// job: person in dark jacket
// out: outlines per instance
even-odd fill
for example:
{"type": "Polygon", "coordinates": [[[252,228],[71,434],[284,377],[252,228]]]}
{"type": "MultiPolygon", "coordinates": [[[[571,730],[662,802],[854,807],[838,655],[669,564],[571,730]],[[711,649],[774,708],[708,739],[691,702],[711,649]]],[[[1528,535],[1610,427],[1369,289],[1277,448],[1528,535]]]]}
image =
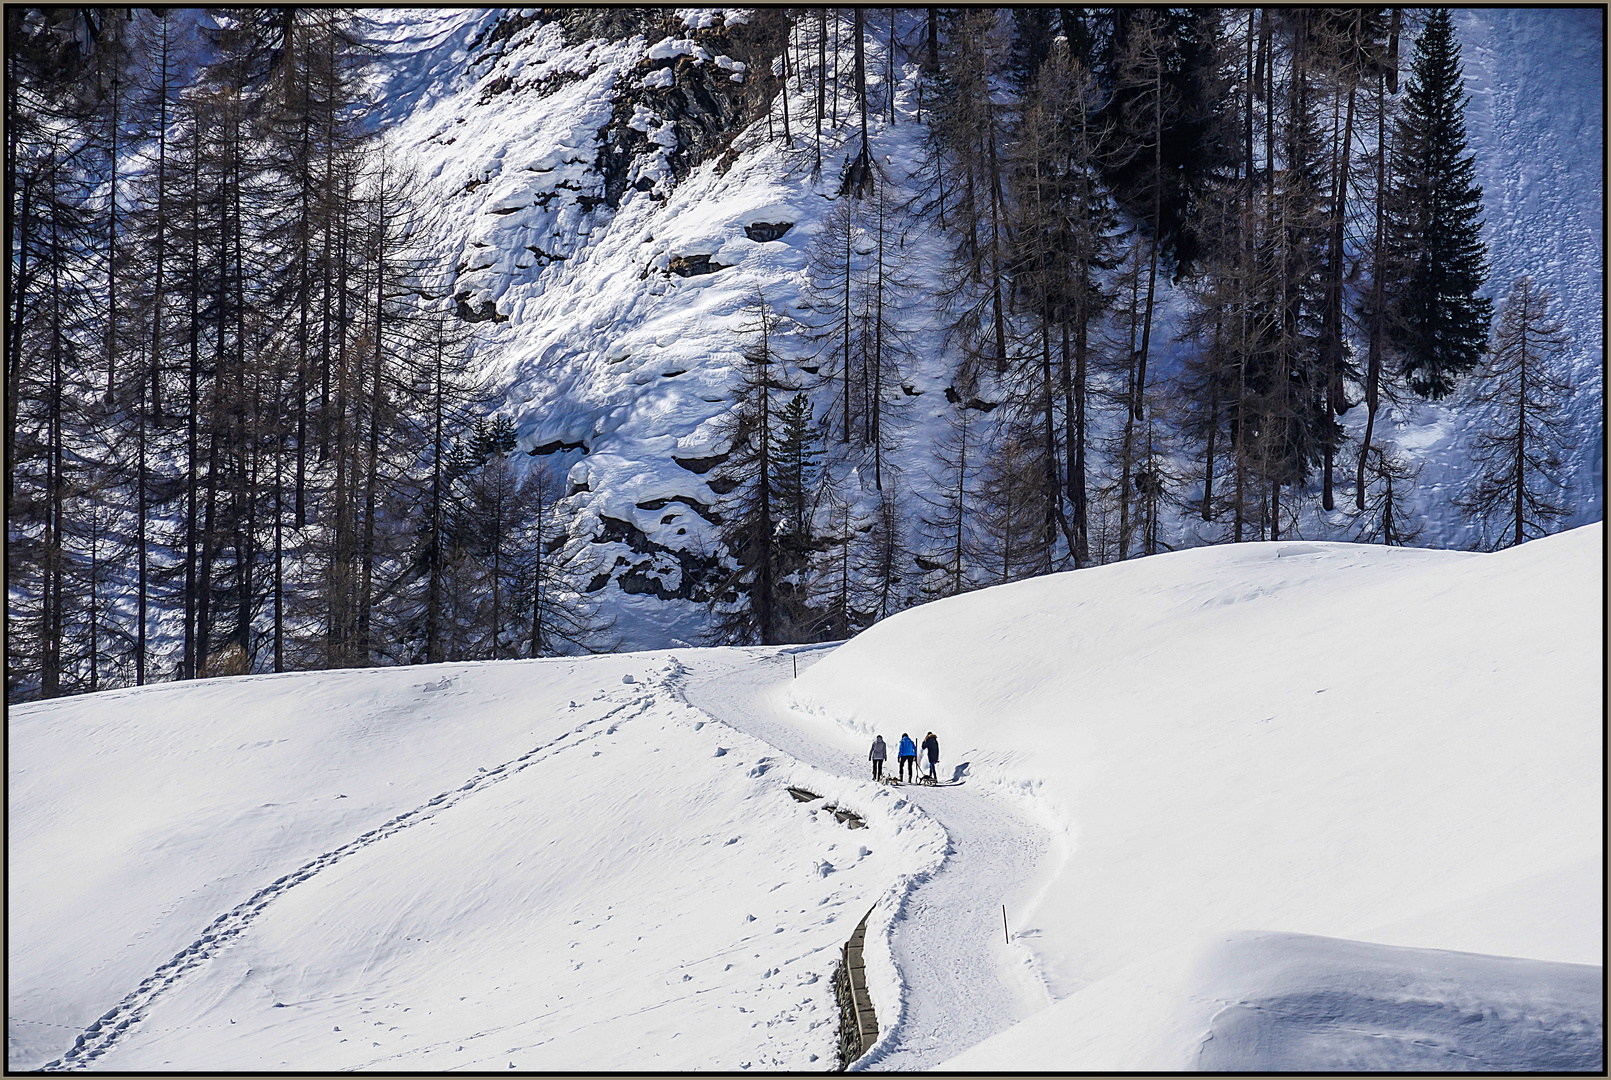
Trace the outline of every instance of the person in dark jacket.
{"type": "Polygon", "coordinates": [[[915,779],[917,747],[907,733],[903,733],[899,747],[899,778],[903,781],[915,779]]]}
{"type": "Polygon", "coordinates": [[[926,753],[928,763],[927,770],[927,776],[932,781],[937,782],[936,769],[939,753],[939,746],[936,735],[931,731],[927,735],[922,744],[922,748],[926,753]]]}
{"type": "Polygon", "coordinates": [[[873,776],[874,780],[882,780],[884,762],[887,758],[887,748],[881,735],[876,735],[870,751],[869,758],[872,762],[873,776]]]}

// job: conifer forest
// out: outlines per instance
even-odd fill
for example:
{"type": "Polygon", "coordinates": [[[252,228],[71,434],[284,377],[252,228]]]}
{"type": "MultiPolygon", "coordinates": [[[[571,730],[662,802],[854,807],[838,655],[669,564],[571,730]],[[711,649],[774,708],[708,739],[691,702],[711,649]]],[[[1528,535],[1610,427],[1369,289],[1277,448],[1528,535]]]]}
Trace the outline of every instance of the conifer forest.
{"type": "Polygon", "coordinates": [[[1553,291],[1550,266],[1498,259],[1483,229],[1496,212],[1529,219],[1479,182],[1488,129],[1469,122],[1471,63],[1450,9],[1397,7],[534,8],[480,13],[453,46],[404,48],[406,12],[332,7],[135,8],[7,6],[5,13],[5,316],[6,696],[10,702],[219,675],[561,655],[627,648],[841,640],[916,604],[997,584],[1209,544],[1292,540],[1494,548],[1518,545],[1603,513],[1602,345],[1573,331],[1600,313],[1553,291]]]}

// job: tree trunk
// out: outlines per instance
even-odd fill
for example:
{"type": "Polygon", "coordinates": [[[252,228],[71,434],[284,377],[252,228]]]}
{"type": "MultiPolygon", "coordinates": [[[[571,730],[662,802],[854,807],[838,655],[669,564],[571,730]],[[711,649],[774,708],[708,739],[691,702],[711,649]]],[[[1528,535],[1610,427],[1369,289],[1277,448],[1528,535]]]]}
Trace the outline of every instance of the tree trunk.
{"type": "Polygon", "coordinates": [[[1368,336],[1367,372],[1364,391],[1367,419],[1358,460],[1356,479],[1356,510],[1365,511],[1366,463],[1379,404],[1382,367],[1382,341],[1386,331],[1383,307],[1385,302],[1384,277],[1385,246],[1386,152],[1385,123],[1386,101],[1383,92],[1384,76],[1378,76],[1378,103],[1376,225],[1373,253],[1371,324],[1368,336]]]}
{"type": "Polygon", "coordinates": [[[848,444],[852,441],[851,376],[852,355],[851,348],[851,307],[853,218],[847,218],[845,232],[844,266],[845,270],[843,313],[843,412],[844,442],[848,444]]]}
{"type": "Polygon", "coordinates": [[[112,90],[112,110],[110,128],[109,160],[111,165],[108,200],[109,215],[108,226],[107,284],[108,296],[107,302],[108,324],[106,347],[107,375],[105,402],[110,406],[115,400],[115,382],[117,330],[117,244],[118,236],[117,213],[118,169],[119,162],[118,137],[121,120],[121,99],[119,78],[114,74],[112,90]]]}
{"type": "Polygon", "coordinates": [[[1524,504],[1525,492],[1527,389],[1527,372],[1529,357],[1526,344],[1526,331],[1532,319],[1528,308],[1532,292],[1528,290],[1522,293],[1522,313],[1519,321],[1518,390],[1517,428],[1515,439],[1515,458],[1514,463],[1515,477],[1514,512],[1515,516],[1514,545],[1519,546],[1524,542],[1524,504]]]}
{"type": "Polygon", "coordinates": [[[868,98],[866,84],[865,57],[865,30],[863,9],[859,6],[854,8],[854,69],[855,91],[859,107],[862,137],[860,153],[855,168],[857,176],[856,191],[858,197],[866,194],[870,180],[871,162],[868,127],[868,98]]]}
{"type": "Polygon", "coordinates": [[[432,517],[426,608],[425,645],[427,662],[439,662],[442,658],[441,623],[443,559],[443,506],[442,459],[444,447],[444,421],[442,344],[438,339],[434,344],[433,418],[432,517]]]}
{"type": "Polygon", "coordinates": [[[1204,487],[1201,514],[1202,521],[1212,521],[1212,497],[1214,474],[1214,460],[1215,443],[1220,415],[1220,369],[1222,362],[1221,320],[1216,317],[1212,347],[1213,363],[1210,384],[1210,400],[1204,461],[1204,487]]]}
{"type": "Polygon", "coordinates": [[[758,576],[758,619],[761,643],[767,645],[776,643],[773,621],[774,601],[773,558],[773,522],[771,508],[770,437],[769,414],[769,343],[765,326],[766,312],[763,306],[762,374],[760,385],[760,430],[760,527],[757,531],[760,545],[758,576]]]}
{"type": "Polygon", "coordinates": [[[820,173],[822,130],[826,101],[826,74],[827,8],[818,8],[818,82],[816,100],[816,128],[814,144],[815,161],[813,170],[820,173]]]}
{"type": "Polygon", "coordinates": [[[888,191],[880,186],[878,200],[878,229],[873,364],[869,406],[871,417],[871,438],[874,450],[875,474],[875,490],[882,492],[881,470],[882,348],[884,337],[883,315],[885,282],[884,278],[885,206],[888,191]]]}
{"type": "MultiPolygon", "coordinates": [[[[12,282],[13,295],[7,361],[5,449],[5,506],[12,507],[16,457],[15,448],[21,385],[22,328],[25,322],[25,299],[31,286],[30,269],[28,262],[32,185],[24,181],[21,186],[21,206],[15,227],[18,267],[12,282]]],[[[7,177],[12,175],[13,159],[7,159],[7,177]]],[[[14,95],[7,94],[7,108],[11,110],[14,95]]]]}
{"type": "Polygon", "coordinates": [[[1391,11],[1388,50],[1388,60],[1386,77],[1388,93],[1395,95],[1398,93],[1399,67],[1399,45],[1402,17],[1402,8],[1395,7],[1391,11]]]}
{"type": "MultiPolygon", "coordinates": [[[[1333,216],[1330,258],[1327,280],[1325,367],[1325,427],[1322,506],[1327,512],[1334,509],[1333,478],[1334,459],[1337,447],[1331,417],[1344,413],[1343,382],[1343,289],[1345,221],[1350,154],[1357,90],[1351,78],[1340,155],[1334,186],[1333,216]]],[[[1360,15],[1355,11],[1356,29],[1360,15]]]]}
{"type": "Polygon", "coordinates": [[[1155,298],[1156,276],[1161,235],[1161,197],[1163,182],[1161,163],[1161,142],[1162,138],[1161,115],[1162,92],[1161,83],[1162,61],[1158,58],[1155,64],[1154,192],[1151,250],[1145,313],[1142,323],[1141,343],[1132,404],[1133,420],[1141,421],[1146,383],[1146,372],[1155,298]]]}
{"type": "Polygon", "coordinates": [[[987,122],[988,160],[990,179],[991,239],[992,309],[997,356],[996,371],[998,375],[1005,373],[1008,367],[1002,289],[1002,271],[1000,259],[1000,212],[1005,209],[1002,205],[1000,175],[995,135],[993,110],[987,95],[985,105],[987,122]]]}
{"type": "Polygon", "coordinates": [[[889,8],[890,21],[886,65],[886,78],[889,121],[893,126],[896,120],[896,90],[895,67],[896,23],[899,8],[889,8]]]}
{"type": "Polygon", "coordinates": [[[785,29],[782,51],[782,75],[780,95],[782,99],[783,123],[786,148],[792,148],[792,134],[790,125],[788,76],[789,72],[788,41],[788,31],[785,29]]]}
{"type": "MultiPolygon", "coordinates": [[[[200,311],[201,268],[200,240],[202,220],[200,164],[201,152],[199,131],[195,136],[196,151],[192,159],[191,236],[189,327],[190,345],[186,430],[187,468],[185,535],[185,578],[183,648],[179,677],[187,680],[197,678],[195,617],[197,580],[198,472],[200,461],[199,431],[200,391],[200,311]]],[[[109,377],[108,399],[111,394],[109,377]]]]}

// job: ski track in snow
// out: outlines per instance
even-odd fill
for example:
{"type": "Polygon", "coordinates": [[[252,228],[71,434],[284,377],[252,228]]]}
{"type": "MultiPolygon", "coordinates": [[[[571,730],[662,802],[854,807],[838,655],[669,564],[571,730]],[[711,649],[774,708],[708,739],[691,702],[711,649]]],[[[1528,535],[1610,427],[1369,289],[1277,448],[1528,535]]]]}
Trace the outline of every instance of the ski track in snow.
{"type": "Polygon", "coordinates": [[[440,793],[418,807],[399,814],[344,845],[324,853],[261,888],[231,910],[218,916],[196,939],[142,981],[139,986],[79,1034],[72,1048],[40,1068],[44,1071],[63,1071],[88,1068],[144,1018],[155,1001],[246,931],[261,912],[285,892],[358,851],[429,819],[469,796],[594,736],[611,734],[618,724],[644,714],[657,703],[653,692],[637,694],[514,759],[477,774],[458,787],[440,793]]]}
{"type": "MultiPolygon", "coordinates": [[[[1031,950],[1021,943],[1006,944],[1001,909],[1022,915],[1031,908],[1033,881],[1052,848],[1052,836],[982,783],[953,787],[902,786],[901,791],[944,828],[949,841],[943,861],[931,871],[908,877],[888,921],[888,945],[901,981],[899,1016],[887,1016],[876,985],[871,987],[879,1014],[879,1041],[852,1066],[852,1070],[911,1071],[930,1069],[1052,1003],[1031,950]]],[[[718,721],[760,739],[798,760],[835,775],[865,779],[869,766],[848,751],[813,736],[807,727],[766,700],[765,691],[791,676],[791,654],[755,648],[706,653],[674,679],[669,690],[718,721]]],[[[793,654],[809,664],[827,653],[815,649],[793,654]]],[[[880,924],[877,914],[869,922],[869,947],[880,924]]],[[[955,769],[957,763],[941,760],[942,774],[955,769]]],[[[885,732],[886,742],[898,742],[898,732],[885,732]]],[[[869,968],[870,983],[877,980],[876,961],[869,968]]]]}

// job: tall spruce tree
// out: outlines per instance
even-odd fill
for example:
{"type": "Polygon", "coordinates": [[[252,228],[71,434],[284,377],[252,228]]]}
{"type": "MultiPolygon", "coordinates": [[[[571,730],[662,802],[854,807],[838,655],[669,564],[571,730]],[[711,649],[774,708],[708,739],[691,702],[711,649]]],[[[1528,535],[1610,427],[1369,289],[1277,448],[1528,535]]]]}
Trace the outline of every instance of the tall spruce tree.
{"type": "Polygon", "coordinates": [[[771,461],[775,518],[779,525],[779,540],[806,547],[812,540],[812,513],[816,484],[821,472],[819,461],[822,452],[816,445],[812,405],[804,392],[796,394],[775,413],[771,461]]]}
{"type": "Polygon", "coordinates": [[[1474,156],[1469,150],[1463,115],[1466,101],[1460,52],[1447,9],[1433,9],[1417,44],[1394,148],[1399,155],[1398,182],[1389,212],[1401,277],[1392,290],[1393,334],[1408,384],[1419,394],[1438,400],[1452,391],[1459,376],[1473,369],[1482,357],[1492,313],[1491,301],[1477,295],[1487,275],[1485,250],[1480,235],[1481,188],[1475,183],[1474,156]]]}
{"type": "Polygon", "coordinates": [[[779,582],[787,573],[776,533],[785,511],[776,488],[777,471],[773,464],[778,412],[772,402],[773,390],[794,389],[780,385],[774,341],[782,318],[758,289],[747,306],[748,321],[738,329],[745,339],[736,406],[728,415],[729,455],[723,466],[722,481],[730,485],[721,513],[727,522],[723,538],[733,556],[734,568],[713,597],[713,635],[720,644],[776,644],[783,640],[785,618],[779,602],[779,582]]]}

